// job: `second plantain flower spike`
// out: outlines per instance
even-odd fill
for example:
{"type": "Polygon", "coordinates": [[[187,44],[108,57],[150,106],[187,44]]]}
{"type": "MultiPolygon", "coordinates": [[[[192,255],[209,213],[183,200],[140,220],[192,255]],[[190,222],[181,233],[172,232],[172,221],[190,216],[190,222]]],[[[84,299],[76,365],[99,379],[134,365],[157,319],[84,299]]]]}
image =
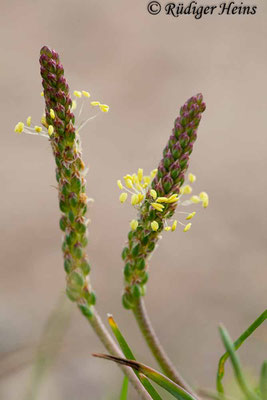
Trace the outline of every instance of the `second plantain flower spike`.
{"type": "MultiPolygon", "coordinates": [[[[143,170],[139,169],[137,174],[124,176],[125,187],[121,181],[117,181],[118,187],[125,191],[119,196],[122,203],[127,200],[127,192],[131,192],[131,204],[138,209],[138,219],[130,222],[131,230],[128,235],[128,242],[122,253],[122,257],[125,263],[124,273],[125,279],[125,291],[123,297],[123,303],[126,308],[132,308],[135,304],[135,299],[145,294],[145,285],[148,279],[147,266],[147,261],[154,249],[160,237],[161,230],[172,231],[176,230],[178,220],[173,221],[170,227],[166,221],[172,218],[178,204],[184,205],[195,204],[202,202],[203,208],[208,206],[208,194],[202,191],[198,196],[192,195],[189,199],[182,202],[181,198],[185,195],[191,195],[192,189],[189,184],[184,185],[186,172],[189,165],[189,157],[192,152],[194,143],[197,137],[197,129],[201,119],[201,115],[206,107],[201,93],[189,99],[181,108],[179,117],[175,121],[173,131],[163,152],[163,157],[157,169],[153,170],[149,176],[143,176],[143,170]]],[[[194,218],[195,212],[186,213],[186,220],[194,218]]],[[[196,178],[193,174],[188,174],[189,183],[193,183],[196,178]]],[[[184,226],[184,233],[191,229],[191,221],[184,226]]]]}

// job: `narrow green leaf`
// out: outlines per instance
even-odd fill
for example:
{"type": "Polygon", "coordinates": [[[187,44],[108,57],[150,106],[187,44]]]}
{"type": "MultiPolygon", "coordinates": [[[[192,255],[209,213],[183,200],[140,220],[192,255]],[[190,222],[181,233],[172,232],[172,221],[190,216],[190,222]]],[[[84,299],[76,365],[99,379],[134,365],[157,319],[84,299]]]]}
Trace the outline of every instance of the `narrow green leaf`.
{"type": "MultiPolygon", "coordinates": [[[[126,358],[131,360],[135,360],[135,358],[131,349],[122,334],[119,328],[112,315],[108,314],[108,321],[111,328],[123,353],[126,358]]],[[[138,372],[134,370],[135,373],[145,388],[152,398],[154,400],[162,400],[161,396],[158,393],[147,378],[145,376],[141,379],[138,372]]]]}
{"type": "Polygon", "coordinates": [[[249,386],[243,374],[240,363],[239,359],[235,351],[234,345],[226,329],[222,326],[221,327],[220,325],[219,330],[222,340],[231,360],[236,379],[242,391],[248,399],[252,399],[254,400],[259,399],[258,397],[249,386]]]}
{"type": "MultiPolygon", "coordinates": [[[[237,350],[248,337],[266,320],[267,316],[267,310],[265,310],[250,326],[246,329],[234,343],[234,349],[237,350]]],[[[218,364],[217,377],[217,391],[222,394],[224,393],[224,389],[222,384],[222,380],[224,375],[224,366],[226,361],[229,357],[229,353],[225,352],[221,357],[218,364]]]]}
{"type": "Polygon", "coordinates": [[[120,400],[127,400],[128,390],[128,378],[126,375],[123,380],[122,388],[121,391],[120,396],[120,400]]]}
{"type": "Polygon", "coordinates": [[[260,383],[260,389],[262,397],[263,400],[267,400],[267,361],[266,359],[263,363],[261,370],[260,383]]]}
{"type": "Polygon", "coordinates": [[[139,372],[139,376],[142,381],[146,377],[150,379],[156,383],[170,393],[177,399],[182,400],[196,400],[194,397],[178,385],[165,376],[159,372],[145,365],[133,360],[128,360],[121,358],[108,355],[100,354],[93,354],[93,356],[109,360],[124,365],[128,366],[139,372]]]}

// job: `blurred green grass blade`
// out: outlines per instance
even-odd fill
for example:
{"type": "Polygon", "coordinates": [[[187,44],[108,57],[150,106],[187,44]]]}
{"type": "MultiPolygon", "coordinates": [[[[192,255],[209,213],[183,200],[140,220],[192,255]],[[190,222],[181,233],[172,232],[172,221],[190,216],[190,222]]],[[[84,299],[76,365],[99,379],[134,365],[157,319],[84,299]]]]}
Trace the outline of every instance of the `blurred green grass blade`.
{"type": "Polygon", "coordinates": [[[267,400],[267,361],[266,359],[263,363],[261,370],[260,383],[260,390],[262,398],[262,400],[267,400]]]}
{"type": "MultiPolygon", "coordinates": [[[[265,310],[250,326],[246,329],[234,343],[234,349],[237,350],[248,337],[266,320],[267,316],[267,310],[265,310]]],[[[224,393],[224,389],[222,384],[222,380],[224,375],[224,366],[226,361],[229,357],[229,353],[226,351],[221,357],[218,364],[217,376],[217,380],[216,384],[217,388],[217,391],[222,394],[224,393]]]]}
{"type": "Polygon", "coordinates": [[[127,400],[128,390],[128,378],[126,375],[123,380],[122,388],[121,391],[120,396],[120,400],[127,400]]]}
{"type": "MultiPolygon", "coordinates": [[[[136,360],[131,349],[122,334],[119,328],[112,315],[108,314],[108,321],[114,335],[126,359],[135,360],[136,360]]],[[[154,400],[162,400],[161,396],[158,393],[147,378],[145,376],[141,379],[138,372],[134,370],[135,373],[145,388],[152,398],[154,400]]]]}
{"type": "Polygon", "coordinates": [[[93,354],[93,356],[109,360],[124,365],[128,366],[139,372],[139,374],[141,381],[146,377],[152,380],[167,391],[173,395],[176,399],[181,400],[196,400],[194,397],[168,378],[159,372],[147,366],[136,361],[123,359],[118,357],[111,356],[102,354],[93,354]]]}
{"type": "Polygon", "coordinates": [[[235,376],[240,388],[247,398],[253,400],[259,399],[258,397],[249,386],[243,374],[240,363],[239,359],[235,351],[234,345],[226,329],[222,326],[220,326],[219,329],[220,334],[224,345],[228,353],[231,360],[235,376]]]}
{"type": "Polygon", "coordinates": [[[135,360],[135,358],[128,344],[124,338],[119,328],[112,315],[108,314],[108,321],[113,333],[116,338],[119,345],[124,355],[127,359],[135,360]]]}

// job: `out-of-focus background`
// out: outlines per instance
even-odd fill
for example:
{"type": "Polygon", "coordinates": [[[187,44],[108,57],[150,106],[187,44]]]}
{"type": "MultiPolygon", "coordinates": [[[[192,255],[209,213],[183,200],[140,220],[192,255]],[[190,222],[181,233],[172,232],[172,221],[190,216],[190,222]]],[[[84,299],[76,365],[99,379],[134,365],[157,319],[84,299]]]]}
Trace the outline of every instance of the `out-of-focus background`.
{"type": "MultiPolygon", "coordinates": [[[[38,122],[43,110],[38,60],[40,47],[47,44],[59,52],[72,90],[84,89],[90,91],[92,98],[110,104],[110,112],[92,120],[82,134],[84,160],[90,167],[88,178],[88,195],[96,200],[89,212],[91,223],[88,249],[92,266],[91,278],[97,294],[98,308],[104,319],[107,312],[113,313],[140,361],[155,366],[130,313],[121,307],[122,277],[122,262],[120,256],[134,211],[131,207],[118,202],[117,179],[142,167],[147,172],[156,167],[180,107],[191,95],[202,92],[207,105],[199,130],[198,140],[191,158],[190,171],[197,175],[196,191],[205,190],[210,194],[210,207],[204,211],[200,206],[191,230],[185,235],[180,228],[175,234],[165,234],[151,262],[147,296],[147,307],[159,336],[183,375],[197,387],[214,388],[217,361],[223,350],[217,330],[218,323],[223,321],[235,339],[266,307],[267,158],[266,153],[267,143],[266,126],[267,8],[263,1],[254,1],[258,8],[255,16],[206,16],[196,21],[193,16],[169,17],[162,13],[154,17],[148,13],[146,1],[96,1],[70,0],[45,1],[5,0],[1,3],[0,24],[1,58],[0,75],[2,127],[0,157],[1,179],[0,347],[1,363],[0,397],[9,400],[22,400],[29,383],[31,372],[30,360],[42,333],[46,321],[64,290],[65,281],[61,250],[61,234],[58,227],[59,216],[53,159],[48,141],[34,136],[14,134],[13,128],[16,123],[30,115],[38,122]]],[[[74,305],[70,304],[71,318],[57,358],[49,370],[37,399],[78,400],[117,398],[122,377],[120,371],[110,363],[92,358],[90,353],[104,350],[74,305]]],[[[251,376],[258,374],[261,362],[267,353],[266,325],[261,327],[240,351],[243,362],[251,376]]]]}

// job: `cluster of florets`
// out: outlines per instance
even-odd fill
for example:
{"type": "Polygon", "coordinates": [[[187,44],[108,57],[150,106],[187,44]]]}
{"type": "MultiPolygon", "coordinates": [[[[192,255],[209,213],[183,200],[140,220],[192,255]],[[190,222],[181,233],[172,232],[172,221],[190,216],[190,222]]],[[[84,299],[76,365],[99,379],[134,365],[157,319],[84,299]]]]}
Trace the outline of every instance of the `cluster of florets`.
{"type": "MultiPolygon", "coordinates": [[[[119,197],[120,203],[125,203],[130,195],[130,201],[132,206],[140,212],[143,202],[147,202],[150,207],[162,214],[167,205],[174,204],[177,206],[189,206],[193,204],[201,203],[205,209],[209,203],[209,198],[207,193],[202,191],[197,195],[192,194],[193,190],[191,185],[196,181],[196,176],[191,173],[188,174],[188,180],[190,184],[184,184],[180,189],[179,196],[177,193],[166,196],[159,196],[156,190],[151,188],[151,182],[157,174],[157,169],[153,170],[150,175],[144,176],[143,173],[143,169],[139,168],[137,173],[131,174],[133,175],[128,174],[124,176],[124,185],[121,180],[116,181],[118,186],[122,191],[119,197]],[[186,199],[184,198],[187,194],[191,196],[186,199]]],[[[165,231],[170,231],[172,232],[176,230],[178,224],[183,225],[183,231],[186,232],[191,228],[191,222],[184,224],[182,221],[176,220],[171,221],[171,226],[168,225],[168,220],[166,217],[163,221],[165,231]]],[[[178,213],[184,215],[187,221],[192,219],[196,213],[195,211],[190,212],[178,211],[178,213]]],[[[159,224],[155,219],[149,223],[152,231],[158,231],[159,227],[159,224]]],[[[138,219],[133,219],[130,223],[131,230],[134,231],[138,228],[139,224],[138,219]]]]}
{"type": "MultiPolygon", "coordinates": [[[[54,128],[53,124],[48,125],[45,113],[43,114],[40,120],[40,125],[32,124],[32,117],[28,116],[25,123],[21,121],[16,124],[14,131],[19,134],[23,132],[28,134],[42,136],[47,138],[52,137],[54,132],[54,128]]],[[[84,90],[81,91],[75,90],[73,92],[74,99],[72,99],[72,104],[70,108],[72,112],[74,112],[76,123],[76,132],[80,132],[81,129],[84,128],[88,121],[96,117],[98,115],[96,114],[85,119],[81,119],[81,116],[84,109],[86,99],[89,99],[91,96],[89,92],[84,90]]],[[[109,112],[109,106],[94,100],[89,102],[89,106],[95,109],[98,109],[103,112],[109,112]]],[[[53,121],[56,116],[55,110],[51,108],[48,113],[53,121]]],[[[41,92],[41,96],[44,96],[44,92],[41,92]]]]}

